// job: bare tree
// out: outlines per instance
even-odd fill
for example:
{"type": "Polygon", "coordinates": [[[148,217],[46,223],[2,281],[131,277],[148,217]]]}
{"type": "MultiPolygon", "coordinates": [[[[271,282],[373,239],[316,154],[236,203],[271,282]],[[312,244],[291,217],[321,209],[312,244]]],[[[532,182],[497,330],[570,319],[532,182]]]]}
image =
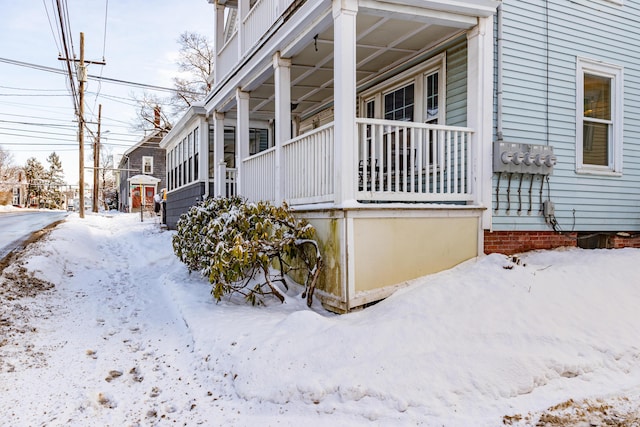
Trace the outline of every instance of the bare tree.
{"type": "Polygon", "coordinates": [[[178,65],[180,71],[187,73],[187,77],[174,77],[174,85],[176,89],[174,96],[177,105],[183,105],[183,110],[192,105],[192,103],[203,99],[211,88],[210,77],[213,72],[213,64],[214,54],[210,40],[206,37],[197,33],[185,32],[179,36],[178,42],[180,45],[178,65]]]}
{"type": "Polygon", "coordinates": [[[8,191],[19,179],[21,168],[14,164],[13,154],[9,151],[0,146],[0,191],[8,191]]]}
{"type": "Polygon", "coordinates": [[[174,109],[172,107],[174,102],[172,98],[163,98],[145,91],[141,97],[132,94],[138,105],[137,117],[133,125],[135,129],[147,131],[157,129],[168,132],[171,128],[172,117],[166,113],[174,109]],[[161,108],[165,106],[169,108],[161,108]]]}
{"type": "Polygon", "coordinates": [[[114,164],[112,151],[112,147],[102,146],[102,150],[100,152],[100,163],[102,166],[99,173],[100,173],[101,201],[105,210],[112,208],[117,209],[116,196],[116,178],[114,172],[114,164]]]}
{"type": "Polygon", "coordinates": [[[167,131],[171,130],[171,123],[195,102],[202,100],[211,88],[210,77],[213,72],[214,53],[211,41],[205,36],[190,32],[183,32],[177,41],[180,46],[177,64],[181,75],[173,78],[175,91],[166,99],[145,91],[141,96],[131,95],[139,105],[137,117],[134,127],[140,130],[148,130],[157,129],[167,131]]]}

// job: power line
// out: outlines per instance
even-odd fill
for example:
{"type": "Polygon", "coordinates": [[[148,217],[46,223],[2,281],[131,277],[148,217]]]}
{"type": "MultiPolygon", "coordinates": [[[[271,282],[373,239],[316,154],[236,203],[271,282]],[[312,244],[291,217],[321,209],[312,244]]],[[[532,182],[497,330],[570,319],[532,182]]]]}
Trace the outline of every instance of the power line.
{"type": "Polygon", "coordinates": [[[15,87],[1,86],[0,84],[0,88],[5,89],[16,90],[29,91],[33,91],[54,92],[66,92],[65,90],[59,89],[54,89],[34,88],[23,88],[15,87]]]}
{"type": "Polygon", "coordinates": [[[59,53],[60,55],[61,51],[60,44],[59,45],[54,29],[53,31],[53,27],[50,15],[48,9],[46,5],[46,1],[44,0],[43,1],[43,3],[47,17],[48,22],[52,33],[53,38],[59,53]]]}
{"type": "MultiPolygon", "coordinates": [[[[119,79],[111,78],[88,74],[87,77],[92,80],[101,81],[116,84],[131,86],[140,88],[160,91],[175,92],[176,88],[171,88],[154,85],[140,83],[119,79]]],[[[64,71],[51,67],[6,58],[0,57],[0,62],[34,69],[42,71],[51,72],[59,74],[67,74],[64,71]]],[[[189,91],[184,91],[182,92],[193,94],[198,94],[197,92],[189,91]]]]}
{"type": "Polygon", "coordinates": [[[77,128],[73,125],[68,125],[49,123],[24,122],[18,121],[4,120],[0,120],[0,123],[5,123],[18,124],[30,126],[34,126],[55,127],[62,128],[66,127],[67,128],[73,129],[77,128]]]}
{"type": "Polygon", "coordinates": [[[13,97],[65,97],[69,95],[67,94],[8,94],[0,93],[0,96],[13,97]]]}

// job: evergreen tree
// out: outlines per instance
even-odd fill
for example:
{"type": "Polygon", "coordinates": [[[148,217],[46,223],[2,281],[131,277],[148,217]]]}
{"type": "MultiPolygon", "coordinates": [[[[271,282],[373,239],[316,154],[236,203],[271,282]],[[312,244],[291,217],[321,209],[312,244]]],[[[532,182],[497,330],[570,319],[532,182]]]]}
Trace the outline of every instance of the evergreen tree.
{"type": "Polygon", "coordinates": [[[31,198],[35,198],[38,206],[44,202],[44,188],[45,180],[44,182],[46,172],[44,166],[34,157],[32,157],[27,160],[24,170],[27,183],[27,195],[25,203],[27,207],[29,206],[31,198]]]}
{"type": "Polygon", "coordinates": [[[49,168],[45,175],[46,185],[46,198],[48,207],[52,209],[59,209],[63,207],[64,200],[64,196],[62,192],[62,188],[64,184],[64,173],[60,159],[57,153],[53,152],[47,157],[47,161],[49,164],[49,168]]]}

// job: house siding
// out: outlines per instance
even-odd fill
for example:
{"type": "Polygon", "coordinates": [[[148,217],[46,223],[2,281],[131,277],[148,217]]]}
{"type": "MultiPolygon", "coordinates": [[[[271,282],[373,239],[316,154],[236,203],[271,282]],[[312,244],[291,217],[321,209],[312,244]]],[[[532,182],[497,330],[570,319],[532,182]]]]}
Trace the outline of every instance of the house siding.
{"type": "Polygon", "coordinates": [[[200,181],[180,188],[171,192],[167,193],[166,206],[166,224],[169,229],[175,229],[178,220],[182,214],[187,212],[190,208],[202,200],[202,197],[204,193],[205,183],[200,181]]]}
{"type": "Polygon", "coordinates": [[[157,189],[159,192],[162,188],[166,188],[166,159],[165,150],[159,147],[159,143],[161,139],[162,131],[158,134],[146,138],[131,149],[124,155],[120,161],[119,166],[120,174],[119,179],[118,208],[120,211],[127,212],[130,210],[129,202],[130,186],[128,179],[134,176],[142,173],[142,158],[146,156],[153,156],[153,173],[149,175],[160,180],[157,185],[157,189]]]}
{"type": "MultiPolygon", "coordinates": [[[[640,102],[640,34],[636,31],[640,12],[640,5],[635,1],[625,1],[623,6],[600,0],[577,3],[569,0],[516,2],[507,0],[503,4],[503,133],[506,142],[552,145],[558,161],[543,190],[543,200],[551,200],[555,205],[555,213],[560,229],[564,231],[640,231],[640,102]],[[578,56],[621,66],[624,70],[623,169],[622,177],[576,174],[576,60],[578,56]]],[[[498,190],[498,174],[493,174],[493,229],[499,231],[522,230],[551,230],[540,213],[540,175],[535,178],[531,195],[529,177],[525,177],[518,200],[519,175],[514,175],[511,185],[511,211],[505,212],[508,201],[505,173],[498,190]],[[516,211],[522,206],[520,216],[516,211]]]]}
{"type": "Polygon", "coordinates": [[[461,38],[455,45],[447,49],[446,54],[446,88],[446,125],[455,126],[466,126],[467,119],[466,115],[467,107],[467,47],[466,38],[461,38]]]}

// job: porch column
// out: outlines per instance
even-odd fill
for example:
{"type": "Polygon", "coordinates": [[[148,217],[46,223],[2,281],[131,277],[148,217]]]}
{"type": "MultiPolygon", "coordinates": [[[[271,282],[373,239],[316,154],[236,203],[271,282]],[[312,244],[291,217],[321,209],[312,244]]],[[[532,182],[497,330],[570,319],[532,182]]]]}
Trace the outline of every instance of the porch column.
{"type": "Polygon", "coordinates": [[[224,13],[225,7],[217,2],[216,1],[215,7],[214,28],[213,33],[215,34],[214,41],[214,46],[213,65],[214,75],[216,74],[215,72],[218,68],[218,55],[222,48],[224,43],[224,30],[225,26],[224,19],[224,13]]]}
{"type": "Polygon", "coordinates": [[[282,143],[291,139],[291,79],[290,74],[291,60],[280,56],[280,52],[276,52],[273,57],[274,76],[275,86],[275,174],[275,203],[280,204],[284,199],[284,171],[282,143]]]}
{"type": "Polygon", "coordinates": [[[355,205],[356,177],[356,162],[358,145],[355,118],[356,120],[356,19],[358,8],[358,0],[333,0],[334,40],[334,118],[335,159],[334,170],[334,200],[337,206],[355,205]]]}
{"type": "Polygon", "coordinates": [[[249,93],[237,89],[236,92],[237,114],[236,135],[236,157],[237,179],[237,193],[241,196],[245,196],[247,189],[244,183],[246,182],[243,169],[243,159],[249,156],[249,101],[250,97],[249,93]]]}
{"type": "Polygon", "coordinates": [[[214,138],[213,145],[213,156],[208,160],[213,163],[209,165],[209,171],[216,171],[208,178],[214,178],[215,186],[215,197],[226,197],[226,183],[223,179],[219,179],[223,176],[217,172],[221,161],[224,161],[224,114],[214,111],[213,114],[214,138]]]}
{"type": "Polygon", "coordinates": [[[479,18],[477,26],[467,35],[468,52],[467,89],[467,114],[468,126],[474,130],[471,140],[473,171],[472,187],[475,203],[486,207],[482,217],[482,229],[490,229],[492,219],[491,198],[492,176],[492,137],[493,87],[493,16],[479,18]]]}

